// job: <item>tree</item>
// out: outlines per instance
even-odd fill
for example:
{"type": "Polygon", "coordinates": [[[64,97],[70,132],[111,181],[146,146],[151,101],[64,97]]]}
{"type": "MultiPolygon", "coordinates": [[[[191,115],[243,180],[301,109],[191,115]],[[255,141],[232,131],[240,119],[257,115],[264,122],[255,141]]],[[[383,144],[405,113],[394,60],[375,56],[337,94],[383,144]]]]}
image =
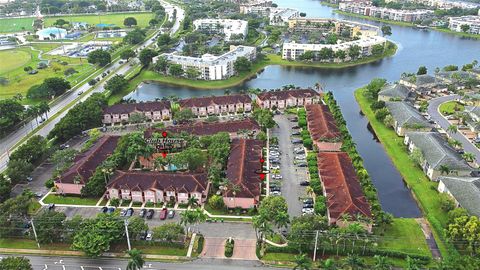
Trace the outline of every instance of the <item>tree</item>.
{"type": "Polygon", "coordinates": [[[129,122],[132,123],[140,123],[144,122],[148,120],[148,117],[144,115],[146,114],[140,113],[132,113],[128,119],[129,122]]]}
{"type": "Polygon", "coordinates": [[[111,92],[111,94],[114,94],[122,91],[128,86],[128,82],[124,77],[123,75],[116,75],[106,82],[105,89],[111,92]]]}
{"type": "Polygon", "coordinates": [[[170,35],[167,33],[166,33],[158,36],[157,41],[157,45],[160,47],[164,46],[169,45],[172,40],[171,39],[170,35]]]}
{"type": "Polygon", "coordinates": [[[184,71],[181,65],[179,64],[171,64],[169,67],[169,71],[170,75],[171,75],[175,77],[179,77],[183,75],[184,71]]]}
{"type": "Polygon", "coordinates": [[[339,50],[335,52],[335,57],[341,60],[342,61],[344,61],[346,57],[346,52],[343,50],[339,50]]]}
{"type": "Polygon", "coordinates": [[[447,175],[451,173],[451,172],[450,168],[446,165],[440,165],[439,170],[442,176],[443,174],[447,175]]]}
{"type": "Polygon", "coordinates": [[[149,21],[149,25],[152,27],[153,27],[159,24],[159,21],[156,19],[152,19],[149,21]]]}
{"type": "Polygon", "coordinates": [[[93,64],[97,64],[102,67],[105,66],[111,62],[111,57],[110,53],[104,50],[100,49],[96,50],[95,50],[89,53],[87,59],[89,63],[93,64]]]}
{"type": "Polygon", "coordinates": [[[38,242],[42,244],[53,243],[61,241],[64,229],[64,222],[67,216],[62,212],[58,212],[54,211],[44,210],[34,218],[33,222],[35,226],[37,232],[37,236],[38,242]]]}
{"type": "Polygon", "coordinates": [[[354,254],[349,254],[344,260],[344,266],[348,267],[344,269],[356,270],[365,268],[365,264],[364,262],[358,255],[354,254]]]}
{"type": "Polygon", "coordinates": [[[455,125],[450,125],[449,127],[448,125],[447,132],[448,132],[452,134],[454,134],[458,132],[458,127],[455,125]]]}
{"type": "Polygon", "coordinates": [[[0,269],[3,270],[20,270],[18,269],[25,270],[33,270],[33,269],[30,263],[29,259],[28,259],[24,257],[13,257],[9,256],[4,258],[0,261],[0,269]]]}
{"type": "Polygon", "coordinates": [[[145,49],[140,52],[139,59],[142,64],[142,65],[147,66],[152,62],[153,57],[157,56],[157,52],[151,49],[145,49]]]}
{"type": "Polygon", "coordinates": [[[31,137],[28,141],[17,148],[10,156],[10,160],[23,160],[29,163],[38,164],[42,159],[47,152],[48,149],[47,142],[41,135],[36,135],[31,137]]]}
{"type": "Polygon", "coordinates": [[[26,68],[25,66],[23,70],[28,73],[33,70],[33,68],[29,66],[26,66],[26,68]]]}
{"type": "Polygon", "coordinates": [[[186,168],[190,171],[192,172],[204,166],[206,162],[207,158],[206,153],[202,151],[202,150],[198,148],[190,147],[183,151],[174,155],[173,160],[173,165],[174,163],[177,168],[186,168]]]}
{"type": "Polygon", "coordinates": [[[195,115],[192,111],[191,109],[185,108],[186,109],[181,109],[181,110],[174,113],[173,118],[174,119],[180,122],[184,122],[189,120],[195,117],[195,115]]]}
{"type": "Polygon", "coordinates": [[[157,240],[165,241],[170,243],[174,241],[178,241],[182,239],[185,235],[185,231],[184,229],[180,224],[176,223],[166,223],[153,229],[153,237],[157,240]]]}
{"type": "Polygon", "coordinates": [[[422,151],[418,148],[414,148],[410,154],[409,155],[410,159],[415,163],[419,165],[423,164],[424,158],[422,151]]]}
{"type": "Polygon", "coordinates": [[[467,33],[470,29],[470,26],[466,24],[462,24],[460,27],[462,31],[463,32],[467,33]]]}
{"type": "Polygon", "coordinates": [[[135,52],[131,49],[126,49],[122,51],[120,55],[122,59],[124,59],[128,61],[129,59],[134,57],[136,56],[135,52]]]}
{"type": "Polygon", "coordinates": [[[49,95],[52,96],[57,96],[62,94],[67,90],[71,88],[70,83],[64,79],[62,78],[54,77],[52,78],[48,78],[44,80],[43,84],[46,89],[47,89],[49,95]]]}
{"type": "Polygon", "coordinates": [[[421,66],[418,68],[417,75],[422,75],[427,74],[427,68],[425,66],[421,66]]]}
{"type": "Polygon", "coordinates": [[[23,113],[25,109],[18,100],[10,98],[12,99],[8,99],[0,100],[0,134],[4,134],[12,128],[16,124],[21,120],[23,113]]]}
{"type": "Polygon", "coordinates": [[[252,64],[249,59],[248,59],[245,57],[238,57],[236,61],[234,63],[234,67],[236,72],[243,72],[250,71],[251,69],[252,64]]]}
{"type": "Polygon", "coordinates": [[[34,166],[30,163],[25,160],[19,159],[15,160],[10,160],[7,168],[6,173],[14,184],[19,182],[26,181],[29,176],[34,169],[34,166]]]}
{"type": "Polygon", "coordinates": [[[349,47],[348,52],[349,57],[353,60],[354,60],[360,56],[360,54],[361,48],[357,45],[353,45],[349,47]]]}
{"type": "Polygon", "coordinates": [[[139,44],[141,43],[145,40],[146,36],[145,32],[139,29],[135,29],[135,30],[128,32],[128,33],[123,39],[124,42],[133,45],[139,44]]]}
{"type": "Polygon", "coordinates": [[[410,257],[411,256],[407,256],[407,265],[405,269],[408,270],[419,270],[421,269],[418,260],[410,257]]]}
{"type": "Polygon", "coordinates": [[[187,68],[186,72],[185,72],[188,78],[191,79],[196,79],[202,74],[195,68],[190,68],[192,67],[188,68],[187,68]]]}
{"type": "Polygon", "coordinates": [[[390,26],[386,25],[382,25],[381,29],[383,36],[388,36],[392,35],[392,30],[390,26]]]}
{"type": "Polygon", "coordinates": [[[279,196],[269,196],[262,200],[259,207],[258,206],[258,211],[259,215],[264,217],[266,221],[272,222],[274,224],[278,227],[285,227],[289,223],[288,208],[287,204],[284,198],[279,196]]]}
{"type": "Polygon", "coordinates": [[[194,209],[196,210],[187,210],[181,213],[180,215],[181,217],[180,224],[185,226],[186,227],[189,225],[195,225],[206,221],[207,215],[199,208],[194,209]]]}
{"type": "Polygon", "coordinates": [[[8,199],[9,199],[11,190],[12,188],[11,182],[2,174],[0,174],[0,203],[2,203],[8,199]]]}
{"type": "Polygon", "coordinates": [[[139,270],[142,268],[145,263],[145,262],[142,256],[142,252],[141,250],[133,249],[126,252],[129,256],[129,260],[127,265],[126,270],[139,270]]]}
{"type": "Polygon", "coordinates": [[[253,111],[253,118],[257,121],[262,128],[265,129],[273,128],[276,124],[273,118],[273,114],[270,110],[266,109],[258,109],[253,111]]]}
{"type": "Polygon", "coordinates": [[[128,228],[129,236],[133,239],[134,239],[143,232],[147,230],[148,230],[148,225],[146,224],[144,219],[138,216],[134,216],[128,220],[128,228]]]}
{"type": "Polygon", "coordinates": [[[155,61],[153,69],[158,72],[165,74],[166,73],[168,69],[169,63],[166,57],[162,56],[161,56],[157,58],[156,59],[156,63],[155,61]]]}
{"type": "Polygon", "coordinates": [[[388,261],[388,257],[377,255],[374,256],[375,264],[373,268],[373,269],[378,270],[388,270],[392,269],[392,264],[388,261]]]}
{"type": "Polygon", "coordinates": [[[475,154],[469,152],[465,152],[462,156],[467,162],[474,162],[476,158],[475,154]]]}
{"type": "Polygon", "coordinates": [[[445,211],[446,212],[448,212],[454,209],[455,209],[456,205],[454,200],[449,195],[445,193],[441,193],[440,195],[439,193],[439,198],[441,209],[445,211]]]}
{"type": "Polygon", "coordinates": [[[296,270],[310,270],[312,266],[312,262],[311,261],[307,256],[306,254],[300,254],[295,256],[295,265],[293,269],[296,270]]]}
{"type": "Polygon", "coordinates": [[[128,17],[126,18],[125,18],[123,23],[126,27],[130,27],[138,25],[137,24],[137,20],[133,17],[128,17]]]}

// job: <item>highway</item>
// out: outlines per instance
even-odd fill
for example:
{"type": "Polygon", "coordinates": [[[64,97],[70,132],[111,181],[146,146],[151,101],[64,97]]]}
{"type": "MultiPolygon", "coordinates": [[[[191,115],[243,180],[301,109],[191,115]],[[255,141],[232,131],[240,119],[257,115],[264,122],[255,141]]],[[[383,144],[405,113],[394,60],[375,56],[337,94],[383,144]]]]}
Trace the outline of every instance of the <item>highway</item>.
{"type": "MultiPolygon", "coordinates": [[[[29,259],[34,270],[113,270],[122,270],[126,268],[128,261],[127,259],[113,258],[99,258],[69,257],[54,257],[32,256],[24,256],[29,259]]],[[[221,259],[196,259],[198,260],[183,262],[176,262],[170,263],[145,260],[147,261],[142,269],[160,270],[233,270],[256,269],[280,269],[271,267],[265,266],[259,261],[224,260],[221,259]]],[[[22,256],[20,255],[12,255],[0,254],[0,258],[4,258],[8,256],[22,256]]]]}
{"type": "MultiPolygon", "coordinates": [[[[86,91],[92,87],[88,83],[88,81],[96,77],[100,77],[103,72],[96,76],[89,77],[71,88],[75,89],[69,91],[50,104],[50,112],[48,113],[49,117],[54,115],[61,111],[68,106],[70,106],[54,118],[49,119],[48,123],[44,124],[39,123],[38,125],[35,119],[24,125],[0,140],[0,172],[4,171],[7,167],[9,154],[13,151],[16,144],[35,129],[39,124],[41,127],[32,135],[38,135],[45,136],[53,129],[55,125],[73,106],[69,104],[81,102],[85,100],[94,93],[104,91],[105,81],[96,85],[92,91],[88,92],[86,91]]],[[[131,66],[129,65],[138,59],[132,59],[126,63],[120,64],[121,59],[117,58],[106,68],[104,72],[110,71],[111,75],[118,74],[123,75],[128,73],[136,65],[131,66]]],[[[176,21],[171,29],[172,36],[179,28],[184,17],[184,11],[180,7],[174,6],[164,1],[160,1],[165,8],[167,13],[171,14],[175,8],[177,11],[176,21]]],[[[135,48],[143,48],[149,46],[156,41],[154,39],[158,31],[153,36],[140,45],[135,46],[135,48]]]]}

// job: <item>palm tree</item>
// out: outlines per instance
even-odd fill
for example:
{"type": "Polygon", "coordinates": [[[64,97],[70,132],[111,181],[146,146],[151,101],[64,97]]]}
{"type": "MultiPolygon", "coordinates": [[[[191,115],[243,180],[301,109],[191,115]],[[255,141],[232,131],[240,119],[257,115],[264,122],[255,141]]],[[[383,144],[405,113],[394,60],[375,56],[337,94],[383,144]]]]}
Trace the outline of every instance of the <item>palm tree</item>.
{"type": "Polygon", "coordinates": [[[476,158],[476,157],[473,153],[467,152],[465,152],[462,156],[466,161],[470,162],[474,162],[476,158]]]}
{"type": "Polygon", "coordinates": [[[307,270],[311,269],[312,264],[308,257],[307,258],[306,254],[300,254],[295,256],[295,267],[292,269],[297,270],[307,270]]]}
{"type": "Polygon", "coordinates": [[[447,165],[440,165],[439,170],[442,176],[443,174],[447,175],[450,174],[451,170],[450,169],[447,165]]]}
{"type": "Polygon", "coordinates": [[[332,259],[326,259],[320,263],[320,268],[326,270],[334,270],[338,269],[338,268],[334,260],[332,259]]]}
{"type": "Polygon", "coordinates": [[[44,101],[42,102],[38,105],[38,108],[39,114],[44,114],[46,119],[47,117],[48,119],[48,113],[50,110],[50,108],[47,102],[44,101]]]}
{"type": "Polygon", "coordinates": [[[141,251],[136,249],[133,249],[127,252],[130,257],[129,261],[127,265],[126,270],[138,270],[142,268],[145,263],[145,262],[142,256],[142,252],[141,251]]]}
{"type": "Polygon", "coordinates": [[[269,222],[263,222],[263,223],[258,230],[260,235],[260,237],[262,240],[263,241],[264,237],[265,239],[267,235],[271,235],[274,232],[272,226],[269,222]]]}
{"type": "Polygon", "coordinates": [[[198,205],[198,198],[192,196],[192,197],[189,198],[187,202],[188,206],[193,207],[198,205]]]}
{"type": "Polygon", "coordinates": [[[392,269],[392,265],[391,264],[388,260],[388,257],[377,255],[374,256],[375,261],[375,265],[374,265],[373,269],[378,270],[388,270],[392,269]]]}
{"type": "Polygon", "coordinates": [[[365,265],[363,261],[358,255],[354,254],[349,254],[346,259],[345,257],[344,263],[344,266],[348,268],[345,269],[347,269],[353,270],[364,269],[365,265]]]}
{"type": "Polygon", "coordinates": [[[312,197],[313,197],[314,193],[315,195],[313,188],[311,186],[307,186],[305,190],[307,195],[307,196],[312,197]]]}
{"type": "Polygon", "coordinates": [[[451,132],[449,133],[454,134],[458,132],[458,127],[455,125],[451,125],[447,128],[447,132],[451,132]]]}
{"type": "Polygon", "coordinates": [[[34,117],[36,121],[37,127],[38,125],[38,117],[39,113],[38,112],[38,108],[35,106],[30,106],[27,110],[26,115],[28,115],[30,117],[34,117]]]}

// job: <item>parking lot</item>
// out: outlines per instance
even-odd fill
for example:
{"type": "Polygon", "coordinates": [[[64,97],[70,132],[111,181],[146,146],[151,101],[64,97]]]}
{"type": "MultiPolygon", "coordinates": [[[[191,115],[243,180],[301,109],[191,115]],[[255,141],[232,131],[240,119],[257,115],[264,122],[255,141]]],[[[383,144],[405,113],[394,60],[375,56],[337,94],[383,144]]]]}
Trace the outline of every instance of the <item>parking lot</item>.
{"type": "Polygon", "coordinates": [[[272,171],[270,174],[270,186],[279,186],[280,188],[281,195],[285,198],[288,205],[288,212],[291,217],[302,215],[302,199],[306,197],[305,187],[300,185],[301,182],[308,180],[307,167],[299,167],[294,164],[295,156],[294,149],[297,147],[304,147],[301,143],[292,144],[292,139],[297,137],[290,134],[299,130],[291,129],[298,123],[292,122],[287,118],[294,116],[292,115],[276,115],[274,119],[279,126],[274,128],[271,131],[271,136],[278,138],[278,150],[280,158],[279,168],[282,179],[279,180],[272,179],[272,171]]]}

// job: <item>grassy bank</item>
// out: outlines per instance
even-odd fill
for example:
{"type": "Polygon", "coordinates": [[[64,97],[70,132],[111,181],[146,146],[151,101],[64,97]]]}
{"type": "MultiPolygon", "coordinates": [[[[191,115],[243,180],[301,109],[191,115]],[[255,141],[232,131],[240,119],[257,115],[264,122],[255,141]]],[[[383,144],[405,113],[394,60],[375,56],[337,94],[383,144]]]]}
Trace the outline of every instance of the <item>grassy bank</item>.
{"type": "Polygon", "coordinates": [[[52,26],[57,19],[63,19],[70,22],[85,22],[90,25],[103,24],[112,24],[119,27],[123,28],[125,27],[123,23],[125,18],[130,17],[134,17],[137,21],[137,27],[147,27],[150,19],[154,18],[154,14],[151,12],[126,12],[124,13],[107,13],[98,15],[96,14],[74,15],[72,16],[65,15],[46,17],[44,24],[46,26],[52,26]]]}
{"type": "Polygon", "coordinates": [[[429,222],[432,228],[435,239],[443,256],[448,256],[450,251],[446,243],[443,238],[443,228],[445,228],[447,223],[447,214],[441,208],[440,198],[436,189],[438,184],[427,179],[423,172],[410,158],[405,146],[403,144],[403,138],[398,137],[395,132],[376,119],[374,114],[369,105],[373,102],[367,98],[364,94],[366,90],[362,88],[355,91],[355,97],[362,111],[368,119],[377,136],[381,142],[390,158],[408,186],[412,191],[420,206],[426,218],[429,222]]]}
{"type": "Polygon", "coordinates": [[[449,29],[436,27],[434,28],[430,28],[434,30],[450,34],[452,34],[464,37],[471,38],[480,39],[480,35],[479,34],[475,34],[460,32],[453,31],[449,29]]]}
{"type": "Polygon", "coordinates": [[[53,194],[49,194],[43,201],[43,203],[48,204],[52,203],[55,204],[76,205],[86,205],[90,206],[94,205],[98,202],[99,198],[84,198],[72,196],[61,196],[53,194]]]}

